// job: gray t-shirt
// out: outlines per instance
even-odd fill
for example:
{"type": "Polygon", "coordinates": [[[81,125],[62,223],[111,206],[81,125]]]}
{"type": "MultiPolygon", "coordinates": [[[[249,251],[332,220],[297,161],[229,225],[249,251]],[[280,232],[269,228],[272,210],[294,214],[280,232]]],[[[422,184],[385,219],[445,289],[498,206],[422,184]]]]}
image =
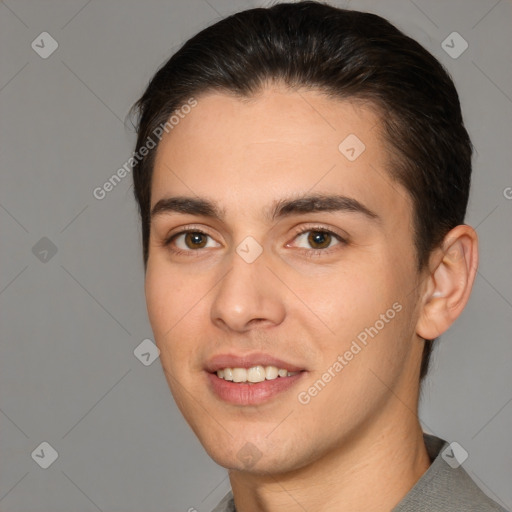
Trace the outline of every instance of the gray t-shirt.
{"type": "MultiPolygon", "coordinates": [[[[432,464],[402,500],[395,506],[391,512],[508,512],[481,491],[454,457],[454,453],[447,442],[435,436],[424,433],[424,441],[432,464]]],[[[232,495],[230,491],[212,512],[236,512],[232,495]]]]}

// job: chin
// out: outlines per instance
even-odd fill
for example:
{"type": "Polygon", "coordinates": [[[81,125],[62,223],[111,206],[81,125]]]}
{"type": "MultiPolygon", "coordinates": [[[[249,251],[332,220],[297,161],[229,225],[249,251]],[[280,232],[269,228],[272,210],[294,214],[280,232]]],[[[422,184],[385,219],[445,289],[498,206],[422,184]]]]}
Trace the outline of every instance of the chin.
{"type": "Polygon", "coordinates": [[[259,475],[282,473],[297,469],[285,454],[273,454],[270,458],[264,453],[257,449],[251,449],[249,445],[245,448],[244,453],[222,452],[218,449],[207,451],[212,460],[219,465],[231,471],[237,471],[259,475]]]}
{"type": "Polygon", "coordinates": [[[220,435],[218,428],[208,429],[208,434],[201,439],[201,432],[196,432],[203,447],[213,461],[226,469],[262,475],[284,473],[298,469],[308,463],[307,458],[298,453],[296,443],[292,443],[292,436],[286,435],[280,439],[276,431],[274,439],[267,438],[269,430],[265,428],[259,428],[259,432],[255,432],[238,424],[238,431],[232,432],[233,437],[224,431],[220,435]]]}

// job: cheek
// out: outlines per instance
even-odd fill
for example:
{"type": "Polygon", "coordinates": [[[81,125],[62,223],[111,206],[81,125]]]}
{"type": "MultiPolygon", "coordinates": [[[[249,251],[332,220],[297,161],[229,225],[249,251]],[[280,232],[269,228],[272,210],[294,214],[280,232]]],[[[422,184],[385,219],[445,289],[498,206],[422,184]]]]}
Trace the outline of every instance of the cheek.
{"type": "Polygon", "coordinates": [[[204,299],[205,295],[211,287],[209,281],[196,276],[192,277],[179,269],[173,268],[164,261],[160,262],[156,258],[148,260],[145,282],[145,294],[149,321],[155,338],[155,342],[161,352],[160,356],[165,368],[180,376],[180,379],[190,371],[196,371],[196,363],[200,348],[200,341],[204,339],[202,332],[207,324],[205,318],[209,314],[205,309],[207,303],[204,299]]]}
{"type": "Polygon", "coordinates": [[[192,282],[177,268],[169,265],[164,255],[155,254],[149,258],[145,278],[145,294],[149,318],[155,335],[167,333],[186,313],[194,305],[194,298],[201,288],[192,282]]]}
{"type": "Polygon", "coordinates": [[[324,366],[330,367],[338,356],[352,350],[358,355],[347,354],[351,361],[345,374],[350,373],[356,382],[360,377],[359,372],[368,373],[368,368],[386,367],[392,372],[405,356],[407,351],[407,342],[410,338],[409,319],[410,315],[409,304],[411,300],[407,295],[410,290],[406,289],[407,271],[402,263],[402,271],[389,261],[374,266],[354,264],[348,267],[350,271],[341,271],[333,274],[326,287],[320,291],[312,282],[305,293],[317,317],[311,316],[310,324],[313,329],[315,321],[318,325],[317,333],[326,332],[325,336],[316,336],[324,366]],[[321,325],[317,318],[322,319],[325,325],[321,325]]]}
{"type": "Polygon", "coordinates": [[[173,307],[173,295],[169,293],[168,279],[166,275],[149,261],[145,279],[145,295],[149,319],[154,333],[157,338],[167,331],[172,325],[172,311],[176,311],[173,307]]]}
{"type": "Polygon", "coordinates": [[[156,343],[162,353],[162,359],[166,360],[165,353],[171,350],[175,351],[179,344],[174,348],[173,343],[180,326],[186,318],[187,306],[189,299],[184,293],[185,287],[183,281],[176,272],[171,272],[163,265],[148,261],[145,282],[145,292],[148,316],[156,343]]]}
{"type": "MultiPolygon", "coordinates": [[[[350,266],[350,271],[341,270],[332,274],[324,285],[319,288],[318,283],[311,282],[303,295],[308,298],[307,303],[317,315],[318,319],[322,319],[328,327],[332,336],[344,338],[355,335],[371,321],[376,319],[383,308],[387,309],[385,293],[385,288],[372,277],[372,273],[367,269],[360,271],[356,268],[350,266]]],[[[326,330],[325,326],[319,326],[326,330]]]]}

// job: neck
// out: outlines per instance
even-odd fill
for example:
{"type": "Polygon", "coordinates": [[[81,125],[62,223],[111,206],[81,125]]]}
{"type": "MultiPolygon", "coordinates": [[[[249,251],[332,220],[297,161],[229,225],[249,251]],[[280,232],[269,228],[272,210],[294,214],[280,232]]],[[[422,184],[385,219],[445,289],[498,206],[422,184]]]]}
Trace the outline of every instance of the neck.
{"type": "Polygon", "coordinates": [[[390,410],[381,421],[373,422],[369,428],[361,428],[359,433],[343,440],[342,444],[307,466],[286,474],[253,474],[236,471],[229,472],[236,507],[238,512],[281,512],[306,510],[310,512],[357,512],[362,511],[369,512],[391,510],[407,493],[429,467],[430,460],[423,441],[422,429],[416,416],[402,405],[390,410]],[[403,415],[403,421],[397,421],[397,414],[403,415]]]}

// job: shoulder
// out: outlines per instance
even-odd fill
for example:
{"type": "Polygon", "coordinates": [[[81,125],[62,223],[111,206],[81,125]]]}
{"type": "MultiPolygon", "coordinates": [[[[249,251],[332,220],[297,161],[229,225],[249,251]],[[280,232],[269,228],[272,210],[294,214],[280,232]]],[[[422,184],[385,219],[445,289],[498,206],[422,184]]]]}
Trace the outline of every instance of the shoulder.
{"type": "Polygon", "coordinates": [[[458,454],[452,445],[441,439],[424,433],[425,444],[432,460],[432,464],[415,485],[393,510],[392,512],[447,512],[464,510],[466,512],[507,512],[504,508],[490,498],[478,487],[465,470],[457,459],[458,454]]]}
{"type": "Polygon", "coordinates": [[[231,491],[227,494],[226,494],[219,504],[211,511],[213,512],[236,512],[232,493],[231,491]]]}

